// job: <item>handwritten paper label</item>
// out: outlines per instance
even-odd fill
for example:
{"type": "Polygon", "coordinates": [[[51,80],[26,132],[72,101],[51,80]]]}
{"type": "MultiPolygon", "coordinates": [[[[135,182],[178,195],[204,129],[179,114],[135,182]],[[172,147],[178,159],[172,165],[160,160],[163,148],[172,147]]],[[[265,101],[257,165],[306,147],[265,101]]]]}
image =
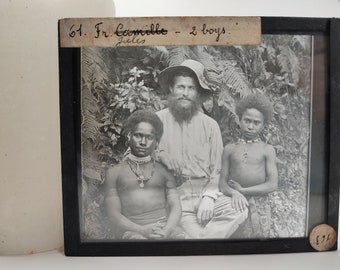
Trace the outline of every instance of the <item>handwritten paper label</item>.
{"type": "Polygon", "coordinates": [[[310,234],[309,239],[311,245],[315,250],[320,251],[327,251],[329,250],[335,245],[337,238],[335,230],[330,226],[326,224],[322,224],[315,227],[310,234]]]}
{"type": "Polygon", "coordinates": [[[120,46],[155,46],[188,45],[259,45],[261,42],[261,22],[260,17],[143,17],[139,18],[77,18],[63,19],[59,21],[60,43],[60,47],[94,47],[99,46],[103,47],[120,46]]]}

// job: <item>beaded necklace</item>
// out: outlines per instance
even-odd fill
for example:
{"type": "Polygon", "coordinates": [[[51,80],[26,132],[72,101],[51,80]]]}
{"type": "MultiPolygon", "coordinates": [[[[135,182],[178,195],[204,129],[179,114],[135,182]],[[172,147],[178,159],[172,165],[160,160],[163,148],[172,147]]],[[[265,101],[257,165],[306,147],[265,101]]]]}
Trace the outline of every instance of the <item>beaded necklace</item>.
{"type": "Polygon", "coordinates": [[[249,144],[256,143],[261,141],[260,138],[255,139],[251,140],[246,140],[241,138],[239,139],[238,140],[236,144],[242,144],[243,146],[242,161],[243,163],[247,163],[248,157],[248,153],[246,145],[249,144]]]}
{"type": "Polygon", "coordinates": [[[137,178],[137,180],[139,183],[140,188],[144,188],[146,182],[150,180],[154,174],[155,166],[155,160],[150,157],[152,156],[149,156],[142,158],[137,157],[131,154],[128,154],[126,157],[126,161],[128,164],[131,170],[135,175],[137,178]],[[143,171],[145,170],[140,168],[140,165],[150,163],[148,162],[152,161],[152,169],[151,173],[149,177],[144,176],[143,171]]]}
{"type": "Polygon", "coordinates": [[[128,159],[134,162],[134,163],[143,164],[150,162],[151,160],[152,159],[150,155],[149,155],[145,157],[138,157],[132,154],[133,153],[128,153],[124,158],[124,159],[128,159]]]}
{"type": "Polygon", "coordinates": [[[238,140],[237,144],[247,144],[256,143],[261,141],[260,138],[255,139],[251,140],[245,140],[241,138],[239,139],[238,140]]]}

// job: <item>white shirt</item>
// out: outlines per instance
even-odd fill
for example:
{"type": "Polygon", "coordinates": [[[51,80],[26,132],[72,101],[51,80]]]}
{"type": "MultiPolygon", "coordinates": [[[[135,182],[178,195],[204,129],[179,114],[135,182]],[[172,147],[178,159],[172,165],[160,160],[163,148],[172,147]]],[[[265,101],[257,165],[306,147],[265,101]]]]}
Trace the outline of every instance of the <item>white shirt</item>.
{"type": "Polygon", "coordinates": [[[211,180],[204,195],[210,196],[218,194],[218,184],[221,165],[221,159],[223,148],[223,144],[220,129],[216,121],[210,117],[199,111],[189,122],[184,122],[180,124],[176,121],[169,110],[170,109],[165,109],[158,112],[157,113],[164,125],[164,132],[159,145],[159,149],[168,153],[173,157],[185,164],[183,169],[182,174],[189,177],[205,177],[211,180]]]}

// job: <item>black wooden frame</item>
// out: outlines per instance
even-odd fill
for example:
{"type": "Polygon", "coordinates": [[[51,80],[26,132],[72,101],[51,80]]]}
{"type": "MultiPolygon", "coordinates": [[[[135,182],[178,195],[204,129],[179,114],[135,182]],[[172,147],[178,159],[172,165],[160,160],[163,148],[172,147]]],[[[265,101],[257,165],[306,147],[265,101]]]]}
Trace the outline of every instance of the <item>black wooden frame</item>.
{"type": "MultiPolygon", "coordinates": [[[[81,175],[80,168],[80,98],[79,94],[80,84],[80,48],[59,48],[60,92],[61,145],[62,163],[62,176],[65,254],[71,256],[158,256],[181,255],[208,255],[231,254],[279,253],[298,252],[306,252],[315,251],[310,245],[308,237],[296,238],[284,238],[261,240],[227,240],[222,239],[214,240],[159,241],[111,242],[82,242],[80,238],[79,201],[79,196],[78,180],[81,175]]],[[[320,153],[324,158],[321,162],[323,170],[320,191],[318,183],[312,181],[310,185],[316,185],[315,189],[310,191],[318,194],[310,194],[311,197],[321,195],[325,200],[326,204],[321,206],[314,202],[313,211],[323,211],[323,206],[326,213],[323,221],[338,231],[339,190],[340,170],[339,164],[340,160],[340,48],[340,19],[328,18],[316,18],[262,17],[262,34],[289,34],[323,36],[328,40],[326,48],[327,58],[326,64],[328,87],[322,90],[326,101],[324,105],[326,112],[321,121],[312,123],[312,130],[324,128],[325,146],[321,151],[316,145],[318,142],[312,139],[312,149],[311,162],[320,163],[317,157],[320,153]]],[[[311,166],[311,176],[318,173],[311,166]]],[[[336,243],[332,250],[338,249],[336,243]]],[[[319,177],[314,181],[320,181],[319,177]]],[[[308,228],[308,234],[312,228],[308,228]]]]}

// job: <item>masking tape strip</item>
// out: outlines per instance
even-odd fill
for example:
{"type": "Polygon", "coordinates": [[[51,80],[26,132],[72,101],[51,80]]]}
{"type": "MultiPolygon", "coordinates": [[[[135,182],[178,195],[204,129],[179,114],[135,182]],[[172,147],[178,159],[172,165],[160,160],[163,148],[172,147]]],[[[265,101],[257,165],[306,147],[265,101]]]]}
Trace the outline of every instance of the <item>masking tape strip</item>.
{"type": "Polygon", "coordinates": [[[136,46],[152,46],[197,45],[260,45],[261,41],[261,17],[136,17],[134,18],[70,18],[59,20],[60,47],[99,47],[136,46]]]}

